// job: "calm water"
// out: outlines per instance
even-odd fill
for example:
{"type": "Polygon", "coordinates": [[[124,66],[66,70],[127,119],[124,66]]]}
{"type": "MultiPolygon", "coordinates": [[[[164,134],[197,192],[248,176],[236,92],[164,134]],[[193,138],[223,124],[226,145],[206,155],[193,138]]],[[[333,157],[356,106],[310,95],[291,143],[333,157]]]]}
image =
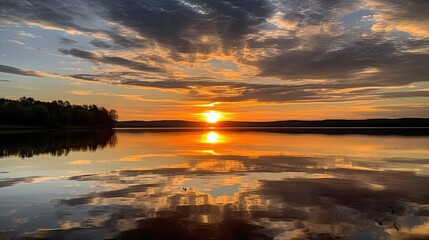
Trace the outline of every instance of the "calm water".
{"type": "Polygon", "coordinates": [[[429,239],[429,136],[343,134],[285,133],[246,131],[220,131],[213,129],[205,131],[147,132],[139,130],[117,130],[113,132],[66,132],[0,133],[0,239],[228,239],[429,239]]]}

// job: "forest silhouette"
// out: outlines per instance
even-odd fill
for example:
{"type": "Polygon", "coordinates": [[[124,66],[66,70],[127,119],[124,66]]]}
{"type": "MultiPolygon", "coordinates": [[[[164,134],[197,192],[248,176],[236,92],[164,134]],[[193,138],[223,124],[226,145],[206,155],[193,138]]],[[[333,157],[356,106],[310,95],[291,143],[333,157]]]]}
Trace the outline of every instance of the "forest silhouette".
{"type": "Polygon", "coordinates": [[[18,156],[22,158],[30,158],[37,155],[44,154],[49,154],[53,156],[59,156],[68,155],[69,152],[74,151],[94,151],[108,147],[115,147],[117,140],[114,130],[108,129],[110,130],[69,130],[65,131],[61,130],[52,130],[20,131],[0,134],[0,158],[11,156],[18,156]]]}
{"type": "Polygon", "coordinates": [[[0,98],[0,124],[9,125],[42,126],[42,127],[59,128],[70,126],[90,127],[111,128],[113,127],[118,118],[117,112],[114,110],[108,110],[103,107],[99,107],[95,105],[73,105],[66,101],[61,101],[61,100],[49,102],[39,101],[29,97],[23,97],[18,100],[13,100],[0,98]]]}

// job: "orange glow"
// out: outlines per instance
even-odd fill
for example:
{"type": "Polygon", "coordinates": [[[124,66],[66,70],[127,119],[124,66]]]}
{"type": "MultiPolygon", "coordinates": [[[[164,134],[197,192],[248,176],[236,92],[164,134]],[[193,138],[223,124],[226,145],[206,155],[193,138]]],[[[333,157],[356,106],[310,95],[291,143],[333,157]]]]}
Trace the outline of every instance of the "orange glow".
{"type": "Polygon", "coordinates": [[[220,112],[214,111],[213,110],[208,112],[203,113],[206,119],[206,122],[211,123],[217,123],[219,120],[221,116],[220,112]]]}
{"type": "Polygon", "coordinates": [[[206,134],[204,138],[204,142],[209,143],[218,143],[220,141],[219,136],[216,132],[212,131],[207,134],[206,134]]]}

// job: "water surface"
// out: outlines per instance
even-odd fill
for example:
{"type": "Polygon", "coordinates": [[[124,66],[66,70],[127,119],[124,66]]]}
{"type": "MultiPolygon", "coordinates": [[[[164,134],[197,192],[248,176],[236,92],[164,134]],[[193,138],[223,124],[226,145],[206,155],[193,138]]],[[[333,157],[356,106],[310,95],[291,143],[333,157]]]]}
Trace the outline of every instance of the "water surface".
{"type": "Polygon", "coordinates": [[[295,133],[254,131],[209,130],[177,131],[119,130],[110,132],[84,131],[60,132],[4,132],[0,134],[0,239],[269,239],[429,239],[429,137],[425,134],[396,135],[394,130],[389,134],[347,134],[295,133]]]}

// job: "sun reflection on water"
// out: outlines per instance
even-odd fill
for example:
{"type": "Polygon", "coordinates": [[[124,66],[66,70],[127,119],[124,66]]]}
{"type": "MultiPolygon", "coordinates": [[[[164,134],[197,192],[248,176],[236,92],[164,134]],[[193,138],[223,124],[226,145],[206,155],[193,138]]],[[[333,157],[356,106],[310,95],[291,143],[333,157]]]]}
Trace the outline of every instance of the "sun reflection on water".
{"type": "Polygon", "coordinates": [[[212,144],[219,143],[220,143],[221,139],[221,136],[217,133],[213,131],[209,131],[211,132],[205,134],[203,138],[203,142],[212,144]]]}

